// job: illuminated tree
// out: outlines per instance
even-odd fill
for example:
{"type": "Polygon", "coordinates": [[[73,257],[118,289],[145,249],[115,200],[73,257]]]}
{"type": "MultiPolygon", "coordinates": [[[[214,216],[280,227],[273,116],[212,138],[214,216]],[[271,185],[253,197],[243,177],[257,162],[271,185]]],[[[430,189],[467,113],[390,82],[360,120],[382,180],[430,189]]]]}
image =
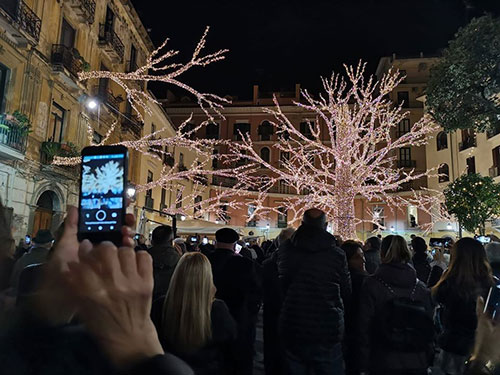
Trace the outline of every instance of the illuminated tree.
{"type": "MultiPolygon", "coordinates": [[[[251,166],[263,165],[271,173],[266,177],[254,175],[254,181],[260,181],[259,195],[253,203],[256,208],[254,215],[263,215],[279,210],[265,207],[259,197],[281,184],[286,184],[296,195],[285,199],[283,205],[294,217],[292,221],[298,221],[306,208],[317,207],[323,209],[333,222],[333,230],[345,238],[356,237],[356,226],[362,222],[355,217],[354,206],[355,198],[360,197],[369,200],[381,200],[394,209],[405,209],[409,205],[415,205],[434,217],[441,216],[441,211],[433,209],[441,197],[426,190],[415,191],[411,190],[405,195],[395,194],[409,183],[427,178],[434,170],[417,171],[410,165],[397,164],[397,154],[401,148],[426,145],[429,135],[437,130],[437,126],[426,116],[412,126],[406,134],[396,135],[397,126],[408,114],[399,106],[395,106],[387,97],[404,78],[391,71],[377,82],[373,77],[365,80],[364,75],[365,65],[360,63],[357,67],[346,67],[347,80],[335,73],[328,79],[322,79],[324,93],[316,98],[306,91],[302,91],[303,101],[295,104],[316,119],[308,123],[308,129],[300,131],[282,111],[276,97],[274,101],[276,108],[265,110],[276,118],[273,123],[280,138],[273,146],[276,150],[290,155],[277,166],[262,158],[248,134],[242,136],[243,142],[232,142],[230,156],[234,160],[245,158],[251,166]]],[[[374,216],[371,222],[378,222],[374,216]]]]}

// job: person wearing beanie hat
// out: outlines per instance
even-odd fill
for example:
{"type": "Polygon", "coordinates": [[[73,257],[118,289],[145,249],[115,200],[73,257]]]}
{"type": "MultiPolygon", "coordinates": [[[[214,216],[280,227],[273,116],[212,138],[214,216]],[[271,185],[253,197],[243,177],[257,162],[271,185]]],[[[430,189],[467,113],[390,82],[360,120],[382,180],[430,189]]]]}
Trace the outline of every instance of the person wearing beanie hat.
{"type": "Polygon", "coordinates": [[[238,324],[238,335],[237,340],[231,348],[232,352],[228,364],[231,373],[246,375],[252,374],[255,336],[257,316],[260,304],[260,281],[257,276],[256,265],[253,261],[235,252],[235,246],[240,236],[236,231],[230,228],[222,228],[215,233],[216,241],[215,250],[208,257],[212,266],[213,277],[216,288],[216,298],[223,300],[228,307],[231,314],[238,324]]]}

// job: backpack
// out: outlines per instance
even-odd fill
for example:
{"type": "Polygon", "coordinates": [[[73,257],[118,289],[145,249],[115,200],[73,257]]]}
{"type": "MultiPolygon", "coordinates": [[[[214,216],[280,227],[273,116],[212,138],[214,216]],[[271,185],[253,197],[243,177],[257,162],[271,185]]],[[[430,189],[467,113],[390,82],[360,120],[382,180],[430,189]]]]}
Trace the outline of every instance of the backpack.
{"type": "Polygon", "coordinates": [[[399,295],[385,282],[381,278],[375,277],[390,293],[393,297],[388,300],[382,308],[379,318],[376,324],[378,337],[380,337],[383,344],[390,350],[398,352],[418,352],[427,351],[435,338],[435,329],[433,319],[427,312],[423,303],[415,300],[415,295],[418,284],[418,278],[409,297],[404,297],[399,295]]]}

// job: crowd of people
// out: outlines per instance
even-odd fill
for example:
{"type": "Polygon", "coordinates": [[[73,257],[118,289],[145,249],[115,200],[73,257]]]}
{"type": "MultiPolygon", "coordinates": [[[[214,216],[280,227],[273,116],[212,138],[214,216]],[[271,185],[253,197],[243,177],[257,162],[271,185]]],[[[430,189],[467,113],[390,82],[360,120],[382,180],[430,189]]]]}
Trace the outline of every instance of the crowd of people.
{"type": "Polygon", "coordinates": [[[64,223],[54,236],[49,230],[40,230],[30,244],[22,243],[16,247],[2,210],[0,216],[0,368],[1,374],[153,374],[248,375],[253,374],[257,320],[263,317],[265,373],[269,375],[324,374],[416,375],[434,373],[446,375],[499,374],[495,366],[500,363],[500,327],[484,310],[484,302],[491,288],[499,285],[500,265],[500,242],[495,236],[487,246],[472,238],[463,238],[447,247],[429,249],[424,238],[413,236],[410,241],[398,235],[368,238],[365,243],[342,239],[327,232],[326,214],[318,209],[308,209],[299,228],[285,228],[275,240],[261,243],[243,241],[235,230],[226,227],[215,232],[215,243],[184,240],[175,237],[171,226],[158,226],[152,233],[150,247],[144,237],[133,234],[134,217],[127,215],[120,249],[108,241],[98,244],[77,240],[78,216],[76,208],[70,208],[64,223]]]}

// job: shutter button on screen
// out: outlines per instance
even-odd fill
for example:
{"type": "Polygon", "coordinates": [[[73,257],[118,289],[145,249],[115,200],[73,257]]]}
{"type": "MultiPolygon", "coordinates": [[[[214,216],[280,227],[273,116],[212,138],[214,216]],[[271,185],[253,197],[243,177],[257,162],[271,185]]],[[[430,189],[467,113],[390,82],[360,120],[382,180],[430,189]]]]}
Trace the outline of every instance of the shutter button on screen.
{"type": "Polygon", "coordinates": [[[104,210],[101,210],[97,211],[95,216],[98,221],[104,221],[106,219],[106,215],[107,216],[105,211],[104,210]]]}

